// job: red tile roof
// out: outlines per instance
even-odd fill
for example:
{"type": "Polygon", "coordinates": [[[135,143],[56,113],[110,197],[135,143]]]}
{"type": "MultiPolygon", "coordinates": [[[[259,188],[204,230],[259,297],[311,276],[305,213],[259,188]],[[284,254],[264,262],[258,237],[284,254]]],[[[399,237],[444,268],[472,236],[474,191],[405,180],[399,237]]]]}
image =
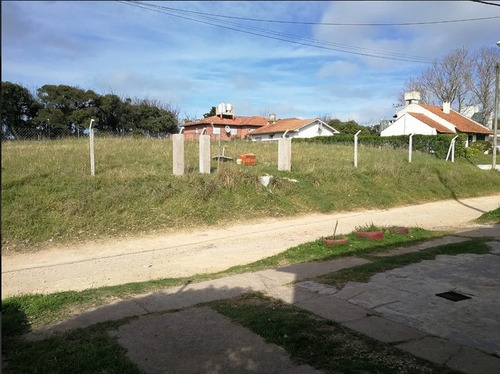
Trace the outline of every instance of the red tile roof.
{"type": "Polygon", "coordinates": [[[264,126],[256,130],[251,133],[252,135],[256,134],[279,133],[287,131],[294,131],[299,129],[304,126],[309,124],[315,121],[317,119],[303,119],[292,118],[288,119],[281,119],[276,121],[275,123],[264,126]]]}
{"type": "Polygon", "coordinates": [[[460,132],[469,133],[490,134],[494,134],[491,130],[464,116],[451,109],[449,114],[444,114],[442,107],[430,105],[420,104],[420,106],[447,121],[456,127],[460,132]]]}
{"type": "Polygon", "coordinates": [[[205,125],[203,126],[217,125],[227,126],[225,125],[233,126],[243,126],[247,125],[256,126],[263,126],[268,123],[268,119],[264,117],[257,116],[247,117],[239,116],[234,118],[229,118],[225,117],[221,118],[218,116],[212,116],[206,118],[195,121],[184,123],[186,124],[181,125],[185,127],[205,125]]]}
{"type": "Polygon", "coordinates": [[[408,114],[427,125],[437,130],[437,132],[447,134],[451,134],[456,133],[452,130],[451,130],[435,121],[431,119],[424,114],[420,113],[410,112],[408,114]]]}

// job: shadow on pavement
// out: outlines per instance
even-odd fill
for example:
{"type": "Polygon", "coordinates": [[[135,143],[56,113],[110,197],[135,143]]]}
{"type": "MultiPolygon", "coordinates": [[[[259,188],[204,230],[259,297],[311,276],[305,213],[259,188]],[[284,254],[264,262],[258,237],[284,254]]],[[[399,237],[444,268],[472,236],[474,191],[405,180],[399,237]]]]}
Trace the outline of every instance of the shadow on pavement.
{"type": "Polygon", "coordinates": [[[250,292],[263,291],[273,297],[302,308],[383,342],[393,343],[416,356],[469,373],[500,372],[500,339],[491,341],[486,348],[473,335],[463,338],[464,323],[470,323],[469,331],[485,329],[486,336],[500,336],[500,300],[492,294],[500,294],[500,265],[499,256],[500,225],[484,227],[453,235],[467,237],[492,237],[492,254],[436,259],[377,275],[383,281],[378,283],[350,284],[339,291],[334,288],[312,282],[294,283],[339,270],[367,263],[365,258],[345,258],[322,262],[307,263],[253,273],[247,273],[206,282],[191,284],[115,302],[81,314],[64,322],[30,333],[26,338],[34,340],[43,339],[50,335],[107,321],[138,316],[110,333],[128,351],[127,356],[145,373],[164,373],[167,366],[170,373],[319,373],[309,366],[296,366],[282,348],[266,342],[259,336],[242,327],[234,325],[227,318],[200,304],[230,298],[250,292]],[[435,293],[454,288],[474,295],[471,299],[457,303],[435,297],[435,293]],[[470,316],[454,325],[453,315],[470,316]],[[482,300],[482,305],[476,305],[480,295],[487,295],[492,300],[482,300]],[[424,326],[413,322],[426,320],[431,324],[424,326]],[[447,318],[451,323],[443,330],[443,323],[447,318]],[[431,326],[433,321],[439,323],[439,328],[431,326]],[[476,311],[486,308],[480,316],[476,311]],[[473,263],[482,264],[475,269],[473,263]]]}

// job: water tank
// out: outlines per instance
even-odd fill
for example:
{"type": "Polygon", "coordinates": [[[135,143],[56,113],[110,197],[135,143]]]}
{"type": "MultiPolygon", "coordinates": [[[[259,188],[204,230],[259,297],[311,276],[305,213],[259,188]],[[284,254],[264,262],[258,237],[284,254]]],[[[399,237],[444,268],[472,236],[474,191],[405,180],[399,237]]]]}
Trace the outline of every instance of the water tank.
{"type": "Polygon", "coordinates": [[[225,113],[226,107],[225,103],[221,103],[217,105],[216,115],[221,115],[225,113]]]}
{"type": "Polygon", "coordinates": [[[229,103],[228,104],[227,102],[226,107],[225,109],[226,113],[231,113],[233,109],[231,104],[229,103]]]}

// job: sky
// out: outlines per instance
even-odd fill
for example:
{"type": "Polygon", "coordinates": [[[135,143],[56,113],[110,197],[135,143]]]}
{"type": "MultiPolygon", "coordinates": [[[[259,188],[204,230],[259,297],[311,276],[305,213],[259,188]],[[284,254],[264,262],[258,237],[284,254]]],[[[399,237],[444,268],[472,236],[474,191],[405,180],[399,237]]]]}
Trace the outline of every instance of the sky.
{"type": "Polygon", "coordinates": [[[406,81],[419,75],[434,61],[464,46],[474,51],[484,46],[493,47],[500,38],[500,5],[500,1],[330,1],[144,1],[2,1],[1,49],[2,57],[1,80],[19,84],[33,91],[46,84],[68,85],[102,94],[114,93],[123,98],[157,100],[177,110],[181,118],[198,119],[220,103],[231,103],[237,116],[247,116],[276,114],[277,118],[306,118],[325,117],[356,121],[363,125],[375,124],[394,115],[406,81]]]}

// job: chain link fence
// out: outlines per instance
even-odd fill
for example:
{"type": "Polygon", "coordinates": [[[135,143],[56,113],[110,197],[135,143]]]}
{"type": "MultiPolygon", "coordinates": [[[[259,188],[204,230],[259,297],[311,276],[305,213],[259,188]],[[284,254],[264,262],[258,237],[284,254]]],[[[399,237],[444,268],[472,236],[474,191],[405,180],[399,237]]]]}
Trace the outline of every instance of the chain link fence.
{"type": "MultiPolygon", "coordinates": [[[[78,128],[68,131],[67,129],[44,127],[38,127],[36,128],[19,128],[14,131],[4,129],[2,132],[2,141],[31,140],[45,140],[54,139],[77,138],[88,138],[89,134],[88,128],[78,128]]],[[[139,137],[163,139],[169,138],[170,133],[157,131],[137,129],[133,131],[126,131],[122,130],[116,131],[107,131],[98,129],[94,129],[95,136],[139,137]]]]}

